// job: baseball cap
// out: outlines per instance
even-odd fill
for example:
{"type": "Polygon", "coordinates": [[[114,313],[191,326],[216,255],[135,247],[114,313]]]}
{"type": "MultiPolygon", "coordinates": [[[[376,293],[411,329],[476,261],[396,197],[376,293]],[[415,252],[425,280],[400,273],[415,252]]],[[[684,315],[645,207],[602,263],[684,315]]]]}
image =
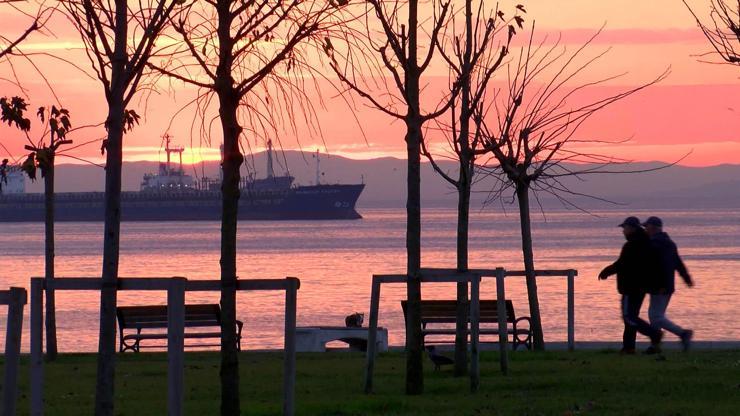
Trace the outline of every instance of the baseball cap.
{"type": "Polygon", "coordinates": [[[640,228],[641,226],[640,222],[638,218],[633,216],[630,216],[625,219],[622,223],[617,226],[621,227],[630,226],[636,228],[640,228]]]}
{"type": "Polygon", "coordinates": [[[643,226],[652,225],[657,227],[661,227],[663,226],[663,222],[660,218],[655,216],[651,216],[642,224],[643,226]]]}

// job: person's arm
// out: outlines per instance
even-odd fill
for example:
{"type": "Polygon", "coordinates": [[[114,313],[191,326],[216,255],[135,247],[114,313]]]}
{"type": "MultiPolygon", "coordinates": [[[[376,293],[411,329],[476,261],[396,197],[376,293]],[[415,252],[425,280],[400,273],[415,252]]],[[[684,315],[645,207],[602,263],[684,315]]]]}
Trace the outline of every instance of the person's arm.
{"type": "Polygon", "coordinates": [[[615,262],[608,266],[603,269],[599,274],[599,280],[605,280],[609,276],[616,274],[622,266],[625,261],[627,254],[628,248],[628,244],[624,244],[621,250],[618,258],[615,262]]]}
{"type": "Polygon", "coordinates": [[[606,279],[617,272],[617,268],[616,263],[614,263],[606,267],[599,273],[598,277],[601,281],[606,279]]]}
{"type": "Polygon", "coordinates": [[[690,275],[677,250],[675,251],[676,269],[688,287],[693,287],[694,283],[690,275]]]}

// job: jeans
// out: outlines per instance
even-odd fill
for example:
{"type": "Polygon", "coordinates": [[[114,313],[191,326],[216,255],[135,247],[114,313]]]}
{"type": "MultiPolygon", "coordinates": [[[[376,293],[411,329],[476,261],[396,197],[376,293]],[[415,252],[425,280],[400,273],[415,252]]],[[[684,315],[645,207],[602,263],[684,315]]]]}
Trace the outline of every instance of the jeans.
{"type": "Polygon", "coordinates": [[[671,298],[671,294],[650,294],[650,303],[648,312],[650,323],[653,327],[659,330],[664,329],[680,337],[685,331],[685,330],[668,319],[665,314],[671,298]]]}
{"type": "Polygon", "coordinates": [[[639,317],[641,307],[645,297],[643,292],[638,294],[630,294],[622,296],[622,314],[624,322],[623,345],[623,350],[634,350],[636,346],[636,335],[638,332],[646,336],[650,337],[652,343],[658,343],[660,335],[660,330],[653,327],[644,320],[639,317]]]}

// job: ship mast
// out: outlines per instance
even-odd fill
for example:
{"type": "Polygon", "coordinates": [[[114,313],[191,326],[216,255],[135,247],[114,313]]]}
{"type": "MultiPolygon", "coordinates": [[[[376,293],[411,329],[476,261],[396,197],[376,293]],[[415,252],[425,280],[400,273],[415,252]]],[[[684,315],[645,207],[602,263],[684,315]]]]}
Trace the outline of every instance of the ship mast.
{"type": "Polygon", "coordinates": [[[184,151],[183,147],[170,148],[170,142],[172,137],[169,133],[165,133],[162,137],[165,141],[165,148],[167,161],[166,164],[166,169],[167,175],[171,175],[170,163],[171,159],[170,157],[170,153],[178,153],[179,157],[179,172],[183,172],[182,163],[182,154],[184,151]]]}
{"type": "Polygon", "coordinates": [[[315,184],[318,185],[320,184],[320,165],[319,152],[319,148],[318,150],[317,148],[315,157],[316,159],[316,179],[315,184]]]}
{"type": "Polygon", "coordinates": [[[273,178],[274,176],[274,172],[272,154],[272,141],[268,139],[267,144],[267,178],[273,178]]]}

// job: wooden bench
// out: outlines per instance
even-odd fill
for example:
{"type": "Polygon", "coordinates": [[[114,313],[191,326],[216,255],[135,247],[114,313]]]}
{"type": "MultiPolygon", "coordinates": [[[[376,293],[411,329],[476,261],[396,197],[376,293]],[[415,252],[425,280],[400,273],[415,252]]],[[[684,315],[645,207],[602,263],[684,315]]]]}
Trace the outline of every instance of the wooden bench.
{"type": "MultiPolygon", "coordinates": [[[[425,343],[427,336],[443,335],[447,336],[456,334],[456,329],[448,326],[444,327],[439,324],[455,324],[457,315],[457,300],[422,300],[421,307],[422,336],[425,343]]],[[[531,321],[529,317],[516,317],[511,299],[506,301],[506,323],[512,327],[507,329],[507,334],[512,335],[512,345],[515,350],[523,344],[527,349],[531,349],[532,343],[531,321]],[[519,327],[522,322],[526,322],[526,328],[519,327]]],[[[480,335],[498,335],[498,312],[496,300],[480,300],[480,311],[479,330],[480,335]],[[486,324],[493,324],[492,328],[486,324]]],[[[407,315],[407,301],[401,301],[405,319],[407,315]]]]}
{"type": "MultiPolygon", "coordinates": [[[[168,326],[167,305],[148,305],[146,306],[121,306],[117,308],[117,315],[119,331],[120,353],[129,350],[136,352],[140,351],[142,340],[168,339],[166,330],[168,326]],[[165,329],[164,333],[160,331],[152,333],[148,332],[142,333],[142,331],[150,329],[165,329]],[[126,330],[135,330],[135,333],[125,334],[126,330]]],[[[201,331],[190,332],[186,330],[184,338],[221,338],[221,312],[219,304],[193,304],[185,306],[185,328],[202,328],[217,327],[218,331],[205,332],[201,331]]],[[[240,350],[241,333],[243,322],[236,320],[237,331],[236,338],[237,349],[240,350]]],[[[216,344],[199,344],[196,346],[220,346],[220,342],[216,344]]]]}

